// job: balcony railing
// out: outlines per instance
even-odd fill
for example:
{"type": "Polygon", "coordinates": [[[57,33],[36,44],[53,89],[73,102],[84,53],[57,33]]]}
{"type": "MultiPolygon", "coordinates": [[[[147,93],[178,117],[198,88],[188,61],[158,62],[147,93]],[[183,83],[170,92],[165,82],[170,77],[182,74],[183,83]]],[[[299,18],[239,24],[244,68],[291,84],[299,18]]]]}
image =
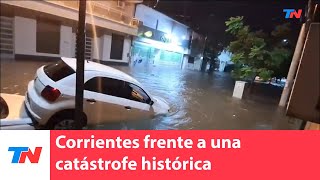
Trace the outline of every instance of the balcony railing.
{"type": "MultiPolygon", "coordinates": [[[[102,3],[98,1],[87,1],[87,13],[91,15],[91,8],[92,10],[92,14],[95,16],[113,21],[137,28],[139,23],[138,23],[136,19],[122,11],[115,8],[113,8],[102,3]]],[[[57,1],[59,0],[44,0],[44,1],[61,6],[68,8],[73,9],[78,11],[79,7],[79,1],[71,0],[57,1]]]]}

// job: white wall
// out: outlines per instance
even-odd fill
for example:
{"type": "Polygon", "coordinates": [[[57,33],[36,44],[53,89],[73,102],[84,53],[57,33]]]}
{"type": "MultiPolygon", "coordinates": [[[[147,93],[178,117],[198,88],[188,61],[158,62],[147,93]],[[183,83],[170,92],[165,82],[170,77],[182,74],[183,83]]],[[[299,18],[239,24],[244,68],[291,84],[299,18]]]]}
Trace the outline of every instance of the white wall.
{"type": "Polygon", "coordinates": [[[171,34],[172,32],[173,21],[164,17],[160,16],[159,15],[158,22],[158,30],[168,34],[171,34]]]}
{"type": "Polygon", "coordinates": [[[103,37],[94,37],[92,40],[93,49],[92,54],[93,52],[92,57],[93,59],[100,60],[102,59],[101,56],[102,53],[101,48],[102,50],[101,45],[101,41],[102,43],[101,38],[103,37]]]}
{"type": "Polygon", "coordinates": [[[178,41],[181,42],[184,40],[186,40],[190,39],[190,35],[187,28],[177,23],[173,23],[172,31],[171,33],[173,36],[174,37],[178,38],[178,41]]]}
{"type": "Polygon", "coordinates": [[[128,37],[125,38],[124,41],[123,49],[122,60],[112,59],[110,59],[111,48],[112,40],[112,36],[110,35],[105,35],[100,38],[101,44],[101,48],[102,54],[100,60],[107,61],[116,62],[125,63],[129,62],[129,57],[127,56],[130,52],[131,46],[131,39],[128,37]]]}
{"type": "Polygon", "coordinates": [[[111,44],[112,36],[110,35],[103,35],[101,38],[101,46],[102,56],[101,60],[106,61],[110,60],[111,44]]]}
{"type": "Polygon", "coordinates": [[[60,39],[60,55],[64,57],[72,57],[75,55],[71,53],[74,51],[71,49],[74,47],[73,42],[74,44],[73,40],[72,27],[64,26],[62,24],[61,28],[60,39]]]}
{"type": "Polygon", "coordinates": [[[37,23],[35,19],[32,19],[16,16],[14,18],[14,37],[15,43],[14,41],[15,49],[15,54],[26,55],[38,56],[59,57],[63,56],[64,57],[73,57],[74,55],[75,42],[74,38],[75,38],[72,32],[72,28],[70,27],[65,26],[61,26],[60,31],[60,53],[58,54],[54,54],[42,53],[36,52],[36,29],[37,23]]]}
{"type": "Polygon", "coordinates": [[[16,16],[15,18],[14,16],[14,36],[15,54],[35,55],[36,51],[36,20],[16,16]]]}
{"type": "Polygon", "coordinates": [[[137,5],[136,7],[135,18],[140,19],[138,20],[143,21],[143,25],[151,28],[156,29],[156,26],[158,17],[153,13],[151,9],[143,5],[137,5]]]}
{"type": "Polygon", "coordinates": [[[75,57],[76,49],[76,33],[72,33],[72,37],[71,50],[71,57],[75,57]]]}
{"type": "MultiPolygon", "coordinates": [[[[165,43],[145,38],[139,39],[140,43],[143,43],[150,44],[154,47],[160,49],[177,52],[183,54],[190,54],[190,52],[188,48],[182,48],[181,43],[185,40],[189,40],[190,38],[190,31],[188,31],[189,27],[183,24],[178,22],[171,18],[151,8],[142,4],[138,4],[136,8],[135,17],[144,23],[143,24],[143,25],[160,31],[172,35],[172,40],[171,38],[172,43],[165,43]],[[158,25],[157,27],[157,23],[158,21],[158,25]]],[[[187,63],[182,63],[184,64],[181,66],[187,66],[187,63]]],[[[182,60],[182,62],[186,61],[182,60]]]]}
{"type": "Polygon", "coordinates": [[[123,62],[129,62],[129,59],[128,54],[130,54],[131,46],[131,39],[126,37],[124,40],[123,53],[122,58],[123,62]]]}
{"type": "Polygon", "coordinates": [[[201,69],[201,67],[203,60],[199,58],[195,58],[194,65],[194,70],[196,70],[200,71],[201,69]]]}
{"type": "MultiPolygon", "coordinates": [[[[13,1],[9,0],[11,1],[1,1],[1,3],[7,4],[19,7],[33,10],[53,15],[57,16],[57,15],[73,20],[78,21],[78,11],[76,10],[66,8],[62,8],[56,5],[43,1],[13,1]]],[[[92,17],[91,15],[87,14],[86,19],[87,23],[106,28],[128,34],[133,35],[137,35],[138,29],[124,24],[115,22],[110,20],[97,17],[92,17]]],[[[128,11],[131,13],[131,10],[128,11]]],[[[128,8],[132,8],[134,7],[130,7],[128,8]]]]}
{"type": "Polygon", "coordinates": [[[185,40],[189,39],[190,36],[188,32],[188,27],[157,11],[149,7],[142,4],[138,4],[140,5],[137,5],[136,10],[135,17],[141,21],[142,21],[144,25],[151,28],[156,29],[156,25],[158,20],[158,26],[157,30],[170,34],[172,34],[176,36],[181,39],[182,36],[185,35],[185,40]]]}

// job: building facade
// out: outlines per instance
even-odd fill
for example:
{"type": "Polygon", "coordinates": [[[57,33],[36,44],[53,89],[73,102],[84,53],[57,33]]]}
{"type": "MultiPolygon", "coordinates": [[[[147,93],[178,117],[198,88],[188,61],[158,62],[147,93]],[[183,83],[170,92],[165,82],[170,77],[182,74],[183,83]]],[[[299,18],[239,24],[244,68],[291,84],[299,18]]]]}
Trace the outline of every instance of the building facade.
{"type": "MultiPolygon", "coordinates": [[[[71,0],[66,1],[46,0],[35,0],[31,1],[1,1],[1,44],[0,48],[2,57],[19,59],[32,58],[47,58],[70,57],[75,57],[76,34],[77,26],[79,2],[71,0]]],[[[132,37],[137,36],[138,32],[138,20],[134,18],[136,2],[141,4],[142,0],[130,1],[120,0],[118,1],[88,1],[87,7],[86,28],[86,47],[85,51],[86,59],[107,62],[129,63],[131,46],[132,37]]]]}
{"type": "Polygon", "coordinates": [[[190,44],[190,54],[187,59],[187,62],[184,63],[184,68],[187,69],[197,70],[200,71],[203,65],[203,60],[206,38],[200,34],[194,31],[192,31],[192,34],[190,44]]]}
{"type": "Polygon", "coordinates": [[[182,65],[187,62],[189,53],[190,53],[189,47],[190,45],[191,31],[188,26],[184,25],[161,13],[149,7],[139,3],[136,7],[135,17],[141,22],[138,32],[138,36],[133,38],[131,60],[131,65],[136,67],[141,66],[161,66],[181,68],[185,65],[182,65]]]}

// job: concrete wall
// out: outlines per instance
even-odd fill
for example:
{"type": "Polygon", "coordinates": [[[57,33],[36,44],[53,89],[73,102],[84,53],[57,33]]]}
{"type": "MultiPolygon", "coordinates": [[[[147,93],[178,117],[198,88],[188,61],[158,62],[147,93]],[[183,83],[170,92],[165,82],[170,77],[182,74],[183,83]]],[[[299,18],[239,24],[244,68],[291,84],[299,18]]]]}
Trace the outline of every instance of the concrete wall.
{"type": "Polygon", "coordinates": [[[287,115],[306,121],[320,123],[320,68],[320,64],[319,60],[320,58],[319,51],[320,45],[319,41],[320,35],[320,23],[312,23],[309,30],[301,57],[291,95],[289,101],[287,109],[287,115]]]}
{"type": "Polygon", "coordinates": [[[71,57],[75,57],[75,52],[76,54],[75,48],[76,50],[76,33],[72,33],[72,37],[71,50],[71,57]]]}
{"type": "MultiPolygon", "coordinates": [[[[74,55],[74,47],[75,47],[74,43],[75,43],[72,31],[72,28],[67,26],[61,26],[60,31],[60,53],[58,54],[54,54],[42,53],[36,52],[36,33],[37,23],[35,19],[31,19],[22,17],[15,16],[14,19],[14,36],[15,54],[24,55],[40,56],[57,57],[73,57],[74,55]]],[[[50,38],[47,39],[50,40],[50,38]]]]}
{"type": "MultiPolygon", "coordinates": [[[[1,3],[11,5],[36,11],[49,14],[56,16],[56,15],[60,15],[64,18],[77,21],[78,19],[78,11],[72,9],[64,8],[60,7],[62,6],[55,5],[51,3],[43,1],[1,1],[1,3]]],[[[110,20],[97,17],[92,17],[91,15],[87,14],[86,19],[87,23],[92,24],[94,24],[101,27],[106,28],[128,34],[133,35],[137,35],[138,29],[135,27],[133,27],[120,23],[110,20]]],[[[123,11],[127,13],[132,13],[133,10],[134,12],[133,6],[128,6],[128,9],[124,9],[123,11]]]]}
{"type": "Polygon", "coordinates": [[[172,29],[174,24],[172,20],[169,19],[164,17],[165,16],[159,16],[158,19],[158,25],[157,30],[164,32],[168,34],[172,34],[172,29]]]}
{"type": "Polygon", "coordinates": [[[15,18],[14,16],[14,37],[15,53],[17,54],[32,55],[36,55],[36,20],[16,16],[15,18]]]}
{"type": "Polygon", "coordinates": [[[60,55],[64,57],[73,57],[74,54],[71,53],[75,52],[71,49],[75,46],[72,44],[74,44],[73,40],[72,27],[65,26],[61,26],[60,43],[60,55]]]}
{"type": "Polygon", "coordinates": [[[101,38],[103,37],[94,37],[92,40],[93,49],[92,52],[92,58],[95,59],[99,60],[101,59],[101,55],[103,51],[101,49],[102,45],[101,47],[101,41],[102,43],[101,38]]]}
{"type": "Polygon", "coordinates": [[[117,3],[118,3],[117,1],[107,0],[103,1],[96,1],[96,3],[102,4],[109,7],[116,9],[120,11],[123,11],[126,15],[130,15],[132,18],[134,15],[135,5],[136,4],[132,3],[125,2],[125,5],[123,9],[117,7],[117,3]]]}
{"type": "Polygon", "coordinates": [[[136,7],[135,18],[136,18],[143,22],[143,25],[151,28],[156,29],[158,17],[162,15],[161,14],[154,10],[143,5],[137,5],[136,7]]]}
{"type": "Polygon", "coordinates": [[[111,43],[112,37],[111,35],[110,35],[103,35],[101,40],[102,56],[100,60],[106,61],[110,60],[111,43]]]}
{"type": "MultiPolygon", "coordinates": [[[[15,54],[24,55],[40,56],[57,57],[75,57],[76,39],[76,34],[72,32],[72,27],[61,25],[60,32],[60,53],[56,54],[40,53],[36,52],[36,29],[37,23],[35,19],[31,19],[17,16],[14,19],[14,24],[15,54]]],[[[105,61],[123,62],[127,63],[129,60],[128,53],[130,53],[131,45],[131,38],[127,36],[125,37],[124,42],[122,60],[118,60],[110,59],[110,55],[112,39],[112,34],[106,34],[99,37],[93,39],[93,46],[92,55],[93,59],[105,61]]]]}
{"type": "Polygon", "coordinates": [[[122,60],[125,62],[129,62],[129,57],[131,50],[131,39],[127,37],[128,38],[125,38],[124,42],[122,60]]]}
{"type": "Polygon", "coordinates": [[[204,59],[199,58],[195,58],[194,65],[194,70],[200,71],[201,69],[202,64],[203,60],[204,59]]]}
{"type": "Polygon", "coordinates": [[[128,63],[129,61],[128,53],[130,53],[131,49],[131,40],[129,37],[125,37],[124,42],[123,49],[122,60],[110,59],[111,48],[112,42],[112,35],[110,34],[105,34],[100,37],[96,38],[94,38],[97,43],[93,43],[93,59],[104,61],[115,62],[124,63],[128,63]]]}

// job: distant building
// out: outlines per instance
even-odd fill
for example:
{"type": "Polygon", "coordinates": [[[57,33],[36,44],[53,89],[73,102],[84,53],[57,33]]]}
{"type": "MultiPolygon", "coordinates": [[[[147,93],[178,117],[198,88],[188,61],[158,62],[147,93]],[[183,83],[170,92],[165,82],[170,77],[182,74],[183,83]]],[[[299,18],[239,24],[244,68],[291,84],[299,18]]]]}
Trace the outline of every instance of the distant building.
{"type": "Polygon", "coordinates": [[[219,56],[218,55],[219,63],[219,68],[218,68],[220,72],[224,72],[226,67],[227,66],[233,64],[233,62],[231,60],[231,54],[232,56],[231,52],[224,50],[224,52],[223,50],[219,56]]]}
{"type": "Polygon", "coordinates": [[[190,54],[188,57],[187,63],[184,63],[184,68],[189,69],[196,70],[200,71],[203,63],[204,55],[204,50],[206,41],[205,37],[200,34],[195,32],[196,31],[192,31],[192,34],[190,43],[190,54]]]}
{"type": "Polygon", "coordinates": [[[190,49],[191,29],[187,26],[183,24],[178,22],[171,18],[149,7],[139,3],[136,7],[135,17],[141,22],[138,32],[138,36],[134,38],[132,45],[132,55],[131,64],[136,67],[141,66],[162,66],[180,68],[184,67],[183,63],[184,64],[188,62],[188,58],[190,53],[190,49]]]}
{"type": "MultiPolygon", "coordinates": [[[[20,58],[24,59],[33,58],[57,58],[62,56],[67,57],[75,57],[75,50],[76,34],[78,15],[78,5],[79,1],[34,0],[30,1],[1,1],[1,56],[8,58],[20,58]]],[[[87,12],[86,47],[85,51],[86,59],[97,60],[108,62],[128,63],[130,58],[131,38],[138,35],[138,26],[139,22],[134,18],[136,2],[141,4],[142,0],[128,1],[121,0],[117,1],[88,1],[87,8],[87,12]]]]}

